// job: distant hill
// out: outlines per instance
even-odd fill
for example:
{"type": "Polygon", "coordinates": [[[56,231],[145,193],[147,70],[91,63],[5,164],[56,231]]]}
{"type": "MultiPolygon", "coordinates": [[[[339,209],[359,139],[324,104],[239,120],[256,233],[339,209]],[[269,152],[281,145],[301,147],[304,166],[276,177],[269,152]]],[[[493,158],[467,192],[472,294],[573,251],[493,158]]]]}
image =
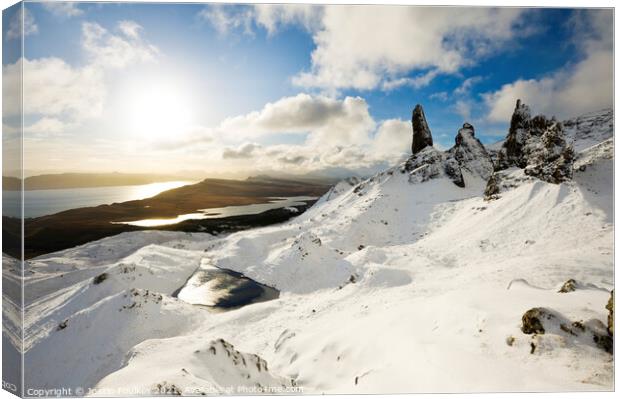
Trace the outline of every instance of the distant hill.
{"type": "Polygon", "coordinates": [[[13,177],[3,176],[2,181],[2,186],[3,190],[16,191],[20,189],[21,187],[21,179],[20,179],[13,177]]]}
{"type": "Polygon", "coordinates": [[[262,174],[264,175],[256,175],[247,177],[245,181],[252,182],[262,182],[266,183],[270,182],[277,183],[286,183],[286,182],[295,184],[304,183],[318,185],[334,185],[343,179],[333,177],[310,174],[302,175],[275,175],[277,176],[262,174]]]}
{"type": "MultiPolygon", "coordinates": [[[[64,173],[62,174],[49,174],[27,177],[25,180],[25,190],[32,190],[62,189],[77,188],[104,187],[111,186],[138,185],[177,180],[183,180],[183,177],[170,175],[142,174],[110,173],[64,173]]],[[[20,179],[13,177],[3,176],[3,190],[20,190],[20,179]]]]}
{"type": "MultiPolygon", "coordinates": [[[[262,180],[206,179],[200,182],[165,191],[153,197],[139,200],[66,210],[55,214],[25,219],[25,254],[27,258],[72,247],[105,237],[125,232],[150,228],[110,223],[146,219],[172,218],[178,215],[200,212],[199,209],[267,203],[274,197],[287,197],[304,196],[319,197],[329,190],[329,185],[314,184],[280,179],[262,180]]],[[[244,216],[228,219],[224,222],[215,219],[207,220],[188,221],[174,225],[156,227],[156,229],[189,231],[231,231],[284,221],[291,216],[287,213],[270,212],[257,216],[244,216]]],[[[3,251],[18,258],[21,249],[21,226],[19,219],[3,216],[3,251]]]]}

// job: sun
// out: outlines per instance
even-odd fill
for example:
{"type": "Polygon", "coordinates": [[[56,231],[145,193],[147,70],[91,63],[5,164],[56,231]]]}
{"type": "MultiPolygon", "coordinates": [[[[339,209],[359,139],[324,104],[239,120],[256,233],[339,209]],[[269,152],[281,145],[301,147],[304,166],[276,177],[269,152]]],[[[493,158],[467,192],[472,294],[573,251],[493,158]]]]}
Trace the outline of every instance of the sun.
{"type": "Polygon", "coordinates": [[[132,135],[149,140],[157,140],[166,138],[179,137],[191,124],[191,107],[187,98],[181,91],[170,86],[156,85],[141,88],[132,92],[127,103],[128,127],[132,135]]]}

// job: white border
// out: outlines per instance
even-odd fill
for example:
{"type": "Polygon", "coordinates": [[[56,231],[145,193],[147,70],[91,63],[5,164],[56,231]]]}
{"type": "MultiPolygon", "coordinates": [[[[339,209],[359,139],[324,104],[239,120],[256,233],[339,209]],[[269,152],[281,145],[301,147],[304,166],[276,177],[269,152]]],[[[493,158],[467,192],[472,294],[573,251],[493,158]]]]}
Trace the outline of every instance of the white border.
{"type": "MultiPolygon", "coordinates": [[[[618,11],[615,7],[614,1],[608,0],[557,0],[519,1],[513,0],[495,1],[439,0],[410,1],[386,0],[375,1],[369,0],[337,0],[333,1],[323,0],[302,1],[298,0],[267,1],[245,0],[240,3],[260,3],[325,4],[379,4],[402,5],[461,6],[545,7],[564,8],[593,8],[597,7],[614,8],[614,22],[618,15],[618,11]]],[[[371,396],[365,395],[326,395],[330,397],[339,398],[352,398],[356,399],[369,398],[385,399],[390,398],[431,398],[435,399],[452,398],[503,398],[540,397],[552,399],[568,399],[588,397],[599,398],[615,397],[615,393],[509,393],[505,394],[489,393],[477,393],[473,394],[418,394],[396,395],[375,395],[371,396]]],[[[615,45],[618,41],[619,33],[614,29],[614,76],[618,75],[618,65],[615,61],[615,45]]],[[[0,6],[4,9],[16,3],[14,0],[0,0],[0,6]]],[[[620,168],[619,163],[614,162],[614,186],[616,185],[620,168]]],[[[4,390],[0,390],[0,399],[7,399],[17,397],[4,390]]],[[[150,0],[134,0],[134,2],[169,3],[174,1],[150,0]]],[[[617,83],[614,78],[614,111],[618,94],[617,83]]],[[[618,126],[619,119],[618,114],[614,112],[614,126],[618,126]]],[[[189,0],[184,0],[183,3],[205,3],[205,1],[189,0]]],[[[210,3],[230,3],[230,1],[216,0],[211,0],[210,3]]],[[[616,209],[619,201],[618,197],[614,195],[614,210],[616,209]]],[[[614,250],[614,268],[618,261],[618,255],[614,250]]],[[[618,233],[614,228],[614,242],[617,242],[618,233]]],[[[279,396],[279,398],[299,398],[299,396],[279,396]]],[[[618,147],[615,146],[615,159],[618,160],[618,147]]],[[[615,371],[615,380],[617,381],[618,371],[616,367],[615,371]]],[[[248,397],[229,396],[231,399],[248,397]]],[[[83,0],[82,2],[98,2],[94,0],[83,0]]],[[[303,397],[317,396],[319,395],[303,395],[303,397]]],[[[0,95],[0,110],[2,105],[2,100],[0,95]]],[[[617,278],[615,274],[615,284],[617,287],[617,278]]],[[[0,32],[2,27],[2,23],[0,18],[0,32]]],[[[616,221],[614,211],[614,227],[616,221]]],[[[0,165],[2,155],[0,150],[0,165]]],[[[2,45],[0,39],[0,50],[2,45]]]]}

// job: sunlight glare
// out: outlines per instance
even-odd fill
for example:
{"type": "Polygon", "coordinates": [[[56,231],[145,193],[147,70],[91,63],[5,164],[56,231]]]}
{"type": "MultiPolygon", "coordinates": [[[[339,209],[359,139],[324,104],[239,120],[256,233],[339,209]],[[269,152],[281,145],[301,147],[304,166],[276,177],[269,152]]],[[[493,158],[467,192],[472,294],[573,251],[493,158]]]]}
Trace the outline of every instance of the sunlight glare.
{"type": "Polygon", "coordinates": [[[143,139],[148,139],[152,141],[169,137],[177,137],[185,131],[191,124],[191,116],[190,107],[188,101],[179,91],[173,88],[162,85],[147,88],[135,91],[128,104],[129,119],[128,123],[131,134],[139,137],[143,139]]]}

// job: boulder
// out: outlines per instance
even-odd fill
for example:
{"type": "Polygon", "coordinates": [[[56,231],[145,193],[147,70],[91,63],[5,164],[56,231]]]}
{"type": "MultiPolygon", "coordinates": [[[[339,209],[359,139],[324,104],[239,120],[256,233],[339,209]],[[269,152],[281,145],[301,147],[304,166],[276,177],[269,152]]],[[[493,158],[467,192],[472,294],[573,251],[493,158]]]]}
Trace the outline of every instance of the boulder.
{"type": "Polygon", "coordinates": [[[545,329],[543,323],[546,320],[552,320],[555,316],[551,312],[544,308],[532,308],[525,313],[522,317],[522,325],[521,329],[523,333],[528,334],[545,334],[545,329]]]}
{"type": "Polygon", "coordinates": [[[575,291],[577,288],[577,284],[576,280],[572,279],[568,279],[562,286],[558,292],[561,293],[567,293],[575,291]]]}
{"type": "Polygon", "coordinates": [[[490,200],[495,198],[499,195],[500,191],[501,179],[501,175],[498,173],[493,173],[488,180],[484,193],[485,200],[490,200]]]}

